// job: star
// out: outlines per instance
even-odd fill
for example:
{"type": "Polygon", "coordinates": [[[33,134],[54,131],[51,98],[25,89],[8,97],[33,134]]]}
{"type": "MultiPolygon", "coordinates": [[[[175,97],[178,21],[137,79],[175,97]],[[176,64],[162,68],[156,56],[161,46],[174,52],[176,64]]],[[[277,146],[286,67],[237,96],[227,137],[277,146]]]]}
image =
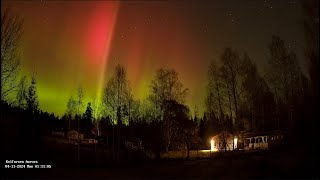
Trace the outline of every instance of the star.
{"type": "Polygon", "coordinates": [[[231,21],[232,24],[239,24],[240,23],[239,20],[240,22],[240,17],[235,16],[235,17],[232,18],[231,21]]]}
{"type": "Polygon", "coordinates": [[[209,25],[205,24],[201,26],[200,29],[201,31],[205,33],[208,32],[208,26],[209,25]]]}
{"type": "Polygon", "coordinates": [[[150,24],[152,19],[152,16],[150,14],[149,16],[145,16],[145,20],[146,24],[150,24]]]}

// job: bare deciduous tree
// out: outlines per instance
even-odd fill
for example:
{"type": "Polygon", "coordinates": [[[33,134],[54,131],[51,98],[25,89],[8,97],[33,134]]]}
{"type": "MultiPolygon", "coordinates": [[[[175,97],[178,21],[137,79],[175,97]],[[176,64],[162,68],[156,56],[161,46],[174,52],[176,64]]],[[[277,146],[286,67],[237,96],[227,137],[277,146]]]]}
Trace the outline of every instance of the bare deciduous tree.
{"type": "MultiPolygon", "coordinates": [[[[225,85],[226,85],[229,99],[230,103],[232,99],[235,112],[234,123],[235,126],[237,123],[239,112],[238,113],[239,107],[239,98],[241,91],[241,73],[240,75],[241,67],[241,60],[237,51],[230,48],[226,48],[222,54],[221,58],[222,64],[221,70],[224,78],[225,85]]],[[[231,104],[230,107],[231,109],[231,104]]]]}
{"type": "Polygon", "coordinates": [[[209,95],[207,98],[207,103],[208,109],[211,108],[216,107],[218,108],[213,108],[218,110],[218,112],[215,112],[215,113],[220,116],[217,118],[223,119],[224,114],[223,110],[223,106],[224,98],[223,93],[222,76],[221,71],[217,65],[215,61],[212,61],[209,67],[208,74],[208,83],[207,90],[209,94],[209,95]],[[210,100],[210,97],[214,98],[212,99],[214,100],[210,100]],[[209,103],[211,102],[215,104],[213,104],[209,103]]]}
{"type": "MultiPolygon", "coordinates": [[[[111,115],[113,124],[117,123],[117,156],[119,159],[120,141],[121,137],[120,130],[124,120],[128,117],[130,110],[128,110],[128,106],[130,109],[130,103],[132,99],[131,90],[129,86],[129,81],[127,80],[126,71],[122,65],[118,64],[115,69],[115,71],[113,75],[109,81],[108,81],[105,89],[104,98],[104,102],[106,106],[106,107],[111,109],[111,115]]],[[[113,127],[113,143],[114,141],[115,143],[114,129],[114,125],[113,127]]],[[[113,144],[113,153],[114,151],[114,143],[113,144]]]]}
{"type": "Polygon", "coordinates": [[[305,53],[308,59],[309,63],[309,74],[311,81],[311,88],[312,92],[311,92],[313,96],[319,98],[319,80],[320,74],[319,65],[319,1],[317,0],[301,0],[302,6],[304,31],[306,40],[306,46],[305,53]]]}
{"type": "MultiPolygon", "coordinates": [[[[115,69],[114,75],[111,77],[107,83],[104,94],[104,102],[106,106],[112,110],[112,120],[114,123],[118,121],[123,121],[124,116],[121,115],[123,115],[123,111],[125,108],[125,106],[128,107],[131,100],[132,99],[131,90],[129,86],[129,81],[128,81],[126,76],[126,72],[123,66],[119,64],[118,64],[115,69]],[[120,114],[118,113],[121,112],[120,114]]],[[[121,123],[123,122],[118,122],[121,123]]]]}
{"type": "Polygon", "coordinates": [[[26,107],[27,90],[27,78],[28,77],[24,76],[20,79],[17,89],[16,100],[17,106],[23,109],[27,108],[26,107]]]}
{"type": "Polygon", "coordinates": [[[183,85],[180,81],[178,75],[178,74],[174,69],[164,68],[160,68],[156,73],[155,77],[154,78],[151,83],[151,93],[149,97],[149,98],[156,108],[161,120],[164,107],[164,103],[171,100],[175,101],[181,104],[183,104],[185,100],[185,99],[188,89],[183,87],[183,85]]]}
{"type": "Polygon", "coordinates": [[[162,120],[162,135],[163,145],[167,151],[173,140],[173,138],[176,134],[178,130],[178,127],[176,119],[172,117],[175,112],[171,110],[168,106],[172,108],[177,104],[182,105],[178,107],[182,107],[187,93],[188,89],[184,88],[183,85],[179,79],[178,74],[174,69],[160,68],[156,73],[154,78],[151,83],[151,93],[149,99],[155,108],[156,110],[155,119],[162,120]]]}
{"type": "Polygon", "coordinates": [[[20,55],[18,49],[19,43],[22,35],[23,21],[19,16],[10,14],[10,10],[6,9],[2,15],[1,24],[1,99],[8,101],[8,96],[17,86],[17,79],[18,73],[20,69],[20,55]]]}

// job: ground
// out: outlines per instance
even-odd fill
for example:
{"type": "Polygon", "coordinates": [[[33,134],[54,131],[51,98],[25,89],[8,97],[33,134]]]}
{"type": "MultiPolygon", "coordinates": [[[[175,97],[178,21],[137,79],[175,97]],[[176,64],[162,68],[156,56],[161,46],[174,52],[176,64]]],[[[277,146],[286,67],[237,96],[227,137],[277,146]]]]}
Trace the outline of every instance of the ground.
{"type": "Polygon", "coordinates": [[[71,150],[69,156],[63,145],[50,144],[55,147],[54,152],[48,152],[48,162],[61,162],[52,165],[52,169],[6,169],[6,176],[9,178],[19,178],[51,178],[56,179],[65,178],[69,179],[73,178],[78,179],[144,179],[169,179],[173,178],[184,179],[211,179],[216,178],[221,179],[231,179],[238,178],[242,179],[251,178],[268,178],[272,179],[277,178],[308,178],[319,179],[319,174],[316,170],[317,157],[315,157],[317,151],[307,152],[302,148],[293,150],[287,147],[280,148],[268,151],[261,151],[250,153],[234,153],[220,154],[212,158],[185,160],[181,159],[175,160],[141,161],[133,161],[130,163],[126,163],[119,165],[93,165],[92,157],[90,157],[93,153],[87,153],[83,150],[83,155],[82,160],[87,162],[80,167],[70,162],[76,155],[75,147],[70,147],[71,150]]]}

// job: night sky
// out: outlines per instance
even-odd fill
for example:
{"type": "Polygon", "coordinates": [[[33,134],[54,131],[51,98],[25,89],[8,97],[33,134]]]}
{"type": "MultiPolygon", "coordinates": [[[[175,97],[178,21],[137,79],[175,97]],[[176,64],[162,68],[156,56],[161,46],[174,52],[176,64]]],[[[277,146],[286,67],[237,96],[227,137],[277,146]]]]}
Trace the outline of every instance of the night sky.
{"type": "Polygon", "coordinates": [[[41,109],[61,116],[65,112],[68,99],[72,94],[76,95],[77,87],[81,84],[84,90],[85,101],[93,101],[101,96],[101,92],[117,63],[123,64],[126,68],[135,99],[144,99],[148,96],[150,82],[157,69],[164,66],[173,68],[177,71],[184,86],[190,89],[186,101],[192,111],[196,104],[201,114],[203,114],[207,71],[210,60],[219,58],[222,51],[225,47],[234,47],[241,53],[244,49],[258,66],[259,70],[263,73],[268,55],[268,45],[271,41],[271,35],[276,34],[285,40],[287,46],[298,54],[304,72],[305,70],[304,57],[302,52],[304,43],[301,11],[299,2],[294,0],[275,0],[271,1],[257,0],[223,0],[213,2],[167,1],[92,1],[2,1],[2,10],[9,5],[13,11],[24,18],[24,33],[21,51],[23,56],[22,63],[22,74],[30,76],[36,73],[38,95],[41,109]]]}

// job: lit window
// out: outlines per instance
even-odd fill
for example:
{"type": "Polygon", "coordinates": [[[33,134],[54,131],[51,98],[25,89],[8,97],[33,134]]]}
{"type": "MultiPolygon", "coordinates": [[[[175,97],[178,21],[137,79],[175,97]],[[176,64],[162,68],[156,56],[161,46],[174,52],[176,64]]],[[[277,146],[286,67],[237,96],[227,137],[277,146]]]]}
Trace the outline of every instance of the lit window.
{"type": "Polygon", "coordinates": [[[234,138],[234,148],[237,148],[237,140],[238,142],[237,138],[234,138]]]}
{"type": "Polygon", "coordinates": [[[214,144],[215,144],[214,140],[212,138],[210,144],[211,142],[211,150],[212,152],[215,148],[214,144]]]}

